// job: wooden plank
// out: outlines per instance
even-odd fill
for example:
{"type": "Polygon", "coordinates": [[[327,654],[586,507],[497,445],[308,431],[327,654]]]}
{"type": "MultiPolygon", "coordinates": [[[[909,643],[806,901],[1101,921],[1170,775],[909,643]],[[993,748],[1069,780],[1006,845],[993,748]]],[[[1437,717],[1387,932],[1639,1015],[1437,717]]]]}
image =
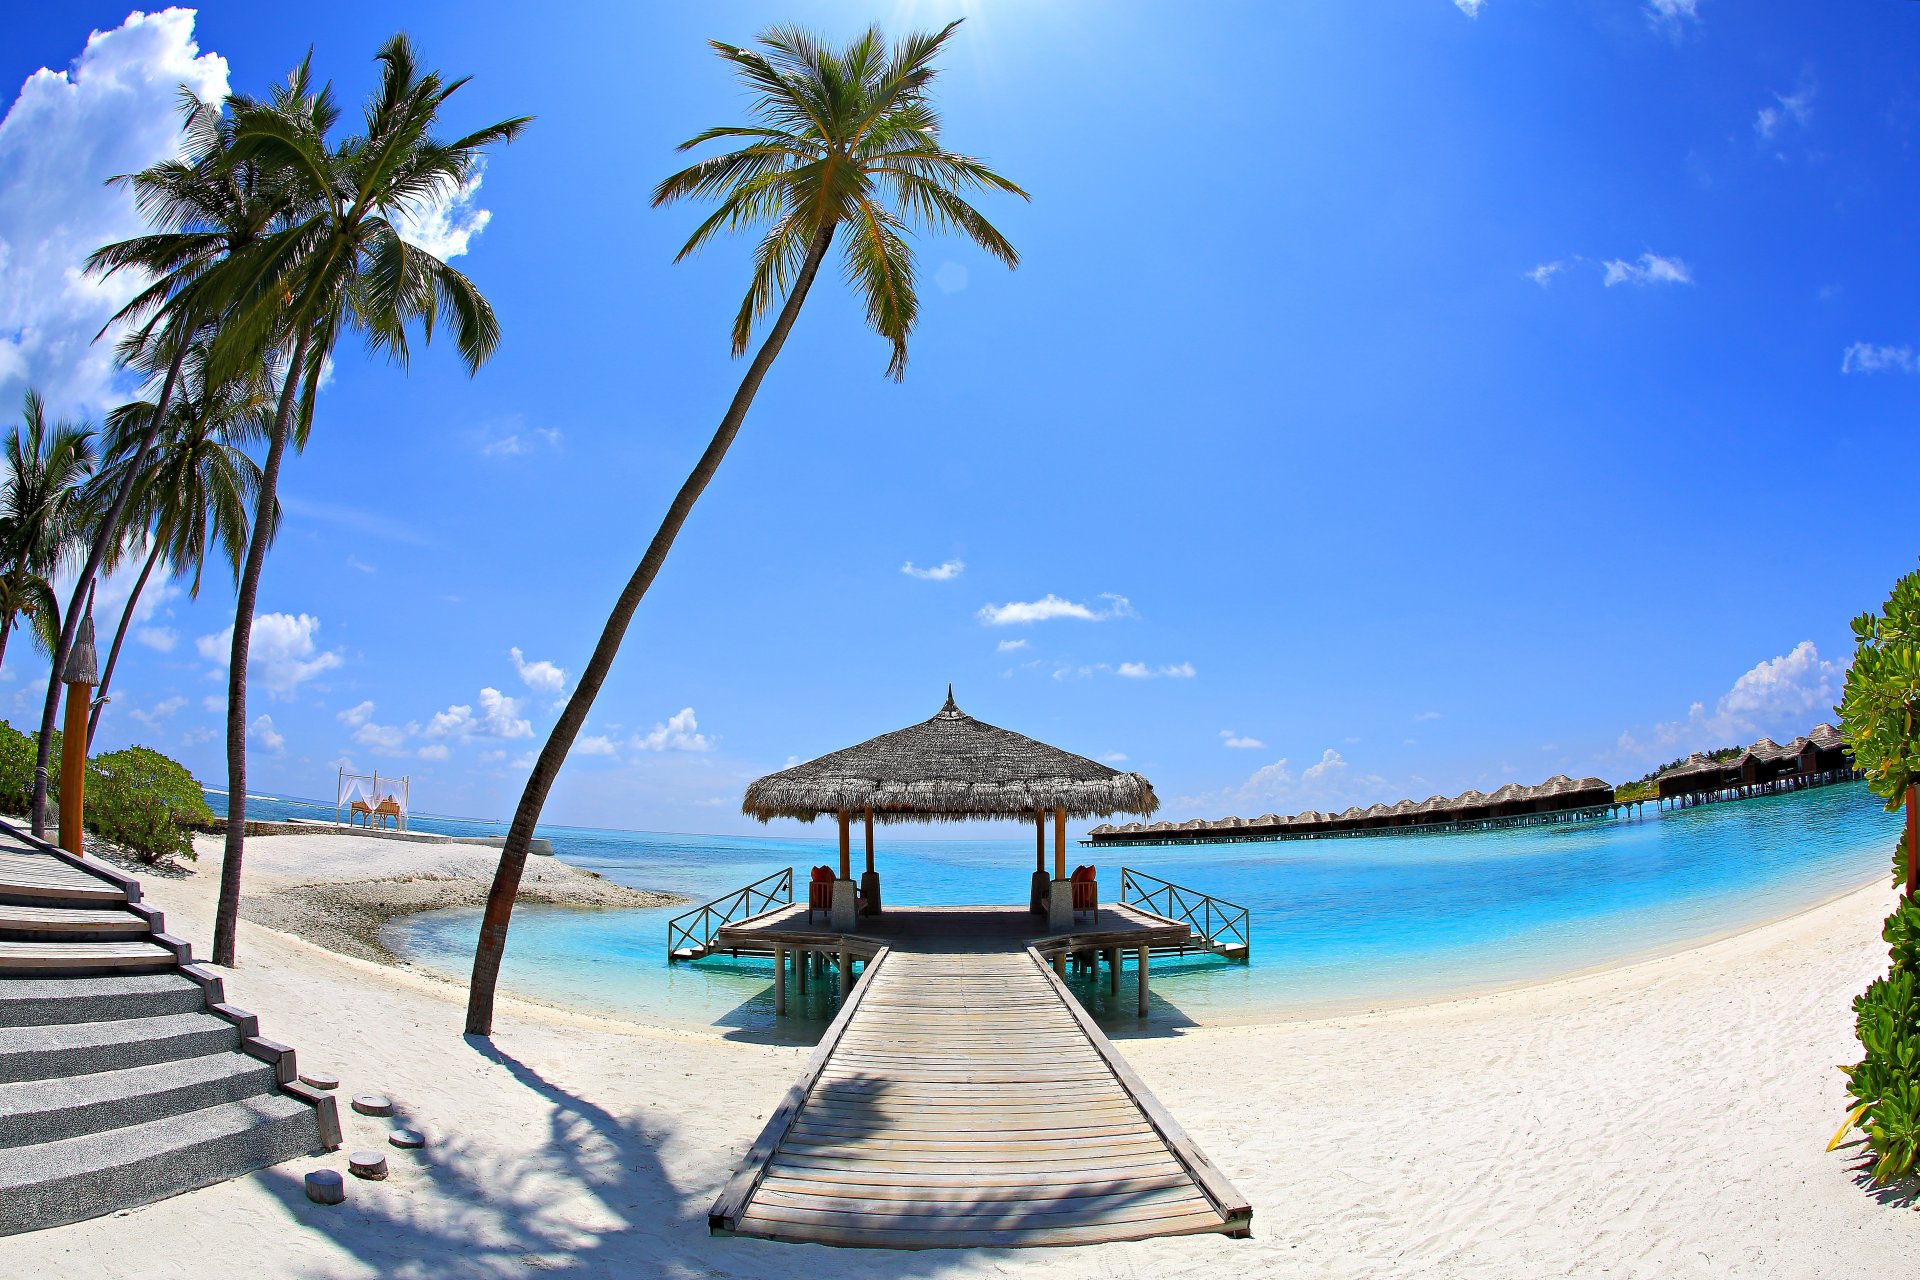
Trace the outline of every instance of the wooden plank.
{"type": "Polygon", "coordinates": [[[887,1175],[870,1173],[838,1178],[814,1171],[771,1170],[762,1183],[762,1190],[775,1189],[796,1194],[812,1191],[825,1196],[857,1195],[869,1199],[945,1201],[1004,1197],[1010,1199],[1141,1193],[1178,1189],[1194,1193],[1192,1181],[1177,1164],[1169,1160],[1164,1172],[1065,1184],[1057,1175],[1045,1172],[1022,1175],[1004,1175],[989,1182],[970,1175],[927,1175],[904,1182],[887,1175]]]}
{"type": "Polygon", "coordinates": [[[1093,1020],[1037,952],[1028,951],[1033,965],[1087,1034],[1091,1044],[1166,1142],[1168,1148],[1194,1175],[1196,1181],[1222,1215],[1240,1232],[1250,1229],[1251,1205],[1212,1163],[1172,1117],[1109,1042],[1093,1020]]]}
{"type": "Polygon", "coordinates": [[[884,948],[869,965],[868,974],[844,1003],[801,1075],[772,1114],[760,1134],[708,1213],[710,1230],[728,1230],[744,1208],[785,1133],[859,1009],[865,992],[871,990],[876,972],[884,966],[887,953],[884,948]]]}

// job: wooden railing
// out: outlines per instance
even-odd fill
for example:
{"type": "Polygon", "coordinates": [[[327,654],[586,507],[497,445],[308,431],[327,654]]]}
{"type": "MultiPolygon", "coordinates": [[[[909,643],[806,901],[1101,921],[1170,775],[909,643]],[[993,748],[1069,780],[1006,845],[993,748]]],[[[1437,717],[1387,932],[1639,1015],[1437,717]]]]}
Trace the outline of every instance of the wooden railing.
{"type": "Polygon", "coordinates": [[[1247,959],[1250,955],[1250,912],[1246,908],[1123,866],[1121,870],[1120,902],[1124,905],[1134,905],[1168,919],[1184,922],[1199,936],[1206,948],[1234,959],[1247,959]]]}
{"type": "Polygon", "coordinates": [[[789,866],[675,918],[668,923],[668,961],[699,958],[709,951],[714,933],[723,926],[757,915],[772,907],[793,902],[793,870],[789,866]]]}

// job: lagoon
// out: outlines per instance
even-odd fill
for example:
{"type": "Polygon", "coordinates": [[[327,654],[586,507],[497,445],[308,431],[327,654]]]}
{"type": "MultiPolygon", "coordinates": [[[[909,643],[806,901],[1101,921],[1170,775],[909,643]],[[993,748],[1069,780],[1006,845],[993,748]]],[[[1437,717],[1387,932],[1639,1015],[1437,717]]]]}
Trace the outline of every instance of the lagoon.
{"type": "MultiPolygon", "coordinates": [[[[1155,962],[1153,1031],[1184,1025],[1257,1022],[1429,1000],[1535,981],[1667,951],[1796,912],[1885,876],[1898,823],[1862,783],[1852,783],[1627,819],[1485,832],[1076,851],[1075,858],[1100,861],[1103,898],[1117,891],[1120,863],[1246,905],[1252,912],[1252,962],[1242,966],[1207,957],[1155,962]]],[[[727,1029],[758,1038],[815,1038],[830,1010],[817,983],[800,1017],[773,1022],[770,960],[721,958],[668,966],[665,922],[685,908],[600,912],[524,907],[517,909],[502,984],[516,994],[614,1016],[727,1029]]],[[[782,868],[833,860],[831,837],[708,837],[542,825],[560,857],[625,884],[679,892],[701,902],[782,868]]],[[[1025,839],[910,838],[882,828],[877,853],[889,902],[936,905],[1024,900],[1033,848],[1025,839]]],[[[478,911],[457,909],[396,921],[383,937],[391,950],[424,967],[464,981],[477,929],[478,911]]],[[[1130,971],[1117,998],[1087,980],[1075,983],[1104,1025],[1122,1035],[1133,1025],[1130,971]]],[[[415,827],[457,834],[497,834],[496,825],[420,817],[415,827]]],[[[259,799],[248,806],[259,817],[315,816],[296,801],[259,799]]]]}

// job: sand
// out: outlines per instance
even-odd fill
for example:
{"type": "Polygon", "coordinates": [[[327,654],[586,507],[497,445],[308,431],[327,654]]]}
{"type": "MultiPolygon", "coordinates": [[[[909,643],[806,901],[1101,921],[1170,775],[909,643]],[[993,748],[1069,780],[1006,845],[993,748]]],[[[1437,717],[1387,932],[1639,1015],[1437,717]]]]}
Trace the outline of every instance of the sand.
{"type": "MultiPolygon", "coordinates": [[[[401,1109],[393,1123],[347,1114],[348,1150],[380,1146],[391,1123],[424,1129],[431,1141],[419,1154],[386,1149],[393,1175],[384,1184],[349,1180],[344,1207],[309,1204],[299,1186],[309,1168],[345,1168],[345,1152],[298,1161],[117,1216],[0,1241],[0,1270],[9,1275],[376,1277],[568,1275],[654,1277],[1006,1276],[1061,1277],[1383,1276],[1846,1277],[1911,1274],[1920,1255],[1920,1213],[1865,1186],[1853,1150],[1822,1151],[1845,1108],[1837,1063],[1855,1059],[1848,1002],[1887,962],[1876,932],[1892,896],[1877,885],[1756,930],[1655,960],[1470,999],[1325,1020],[1187,1030],[1118,1041],[1140,1075],[1255,1206],[1254,1240],[1198,1237],[1069,1250],[898,1253],[832,1250],[708,1236],[705,1210],[807,1054],[724,1032],[609,1022],[504,998],[492,1045],[462,1039],[463,991],[425,973],[334,954],[299,938],[245,922],[229,998],[261,1015],[263,1033],[297,1046],[303,1067],[339,1073],[343,1092],[387,1092],[401,1109]]],[[[189,879],[147,878],[148,896],[205,952],[218,851],[189,879]]],[[[250,840],[249,880],[267,886],[277,859],[250,840]]]]}

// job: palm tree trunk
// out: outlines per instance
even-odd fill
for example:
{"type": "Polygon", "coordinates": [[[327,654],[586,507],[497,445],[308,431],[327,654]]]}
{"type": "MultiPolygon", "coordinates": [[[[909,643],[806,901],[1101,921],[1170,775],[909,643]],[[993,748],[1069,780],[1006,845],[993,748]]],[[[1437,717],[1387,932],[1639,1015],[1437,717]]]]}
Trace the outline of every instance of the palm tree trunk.
{"type": "Polygon", "coordinates": [[[15,624],[13,617],[8,617],[0,625],[0,667],[3,667],[7,643],[15,624]]]}
{"type": "MultiPolygon", "coordinates": [[[[88,727],[87,748],[90,753],[100,718],[105,705],[114,669],[138,601],[163,549],[163,542],[156,536],[153,549],[146,561],[124,609],[97,689],[88,727]]],[[[4,644],[0,642],[0,654],[4,653],[4,644]]]]}
{"type": "Polygon", "coordinates": [[[698,498],[710,482],[739,431],[756,392],[788,336],[832,240],[834,227],[830,224],[817,231],[788,300],[749,367],[716,432],[676,496],[636,570],[621,593],[577,685],[535,763],[512,820],[485,909],[471,978],[466,1033],[485,1037],[491,1035],[496,988],[512,911],[536,823],[557,774],[572,746],[611,667],[628,626],[698,498]]]}
{"type": "Polygon", "coordinates": [[[266,549],[273,533],[277,480],[289,435],[293,410],[314,330],[310,324],[303,327],[287,369],[265,459],[245,566],[238,589],[231,647],[227,717],[228,807],[226,836],[212,950],[212,963],[234,967],[245,830],[247,669],[250,653],[251,628],[266,549]]]}
{"type": "Polygon", "coordinates": [[[45,837],[51,741],[62,689],[61,672],[74,640],[86,595],[109,548],[115,545],[120,519],[159,435],[189,346],[183,338],[171,359],[155,409],[129,469],[97,531],[82,570],[74,587],[51,663],[38,740],[30,818],[32,835],[40,839],[45,837]]]}

